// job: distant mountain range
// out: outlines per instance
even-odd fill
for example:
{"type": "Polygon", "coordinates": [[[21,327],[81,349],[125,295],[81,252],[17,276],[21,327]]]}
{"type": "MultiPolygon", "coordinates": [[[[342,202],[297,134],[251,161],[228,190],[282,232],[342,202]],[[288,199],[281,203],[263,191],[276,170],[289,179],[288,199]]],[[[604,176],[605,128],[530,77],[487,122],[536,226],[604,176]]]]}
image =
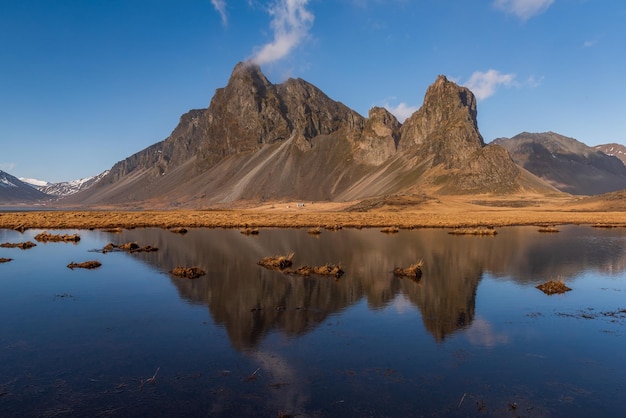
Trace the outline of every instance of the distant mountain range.
{"type": "Polygon", "coordinates": [[[5,172],[0,170],[0,204],[13,204],[32,203],[48,200],[52,197],[48,195],[32,187],[32,186],[5,172]]]}
{"type": "Polygon", "coordinates": [[[528,133],[524,132],[512,138],[499,138],[492,142],[505,147],[509,152],[515,162],[560,190],[571,194],[582,195],[593,195],[626,189],[626,167],[621,159],[598,150],[608,146],[603,146],[592,148],[576,140],[552,132],[544,133],[528,133]]]}
{"type": "Polygon", "coordinates": [[[107,172],[92,179],[53,186],[38,186],[42,191],[62,197],[59,203],[71,205],[116,206],[139,208],[208,207],[277,200],[354,201],[396,194],[471,194],[488,193],[502,195],[529,192],[543,194],[567,193],[592,195],[626,188],[626,167],[618,158],[569,138],[553,133],[533,134],[523,133],[513,138],[500,138],[486,145],[478,129],[476,100],[472,92],[441,76],[427,89],[422,107],[402,124],[384,108],[373,107],[365,118],[341,103],[331,99],[315,86],[301,79],[290,79],[280,84],[271,84],[257,65],[238,63],[226,86],[216,90],[208,108],[192,110],[181,116],[179,123],[169,137],[117,163],[107,172]]]}
{"type": "Polygon", "coordinates": [[[52,183],[32,179],[20,178],[20,180],[30,185],[40,191],[46,194],[59,197],[68,196],[90,187],[99,181],[108,174],[109,170],[107,170],[98,175],[68,182],[62,182],[52,183]]]}
{"type": "Polygon", "coordinates": [[[602,152],[607,155],[616,157],[626,164],[626,146],[619,144],[613,143],[609,143],[611,144],[599,145],[593,148],[602,152]]]}

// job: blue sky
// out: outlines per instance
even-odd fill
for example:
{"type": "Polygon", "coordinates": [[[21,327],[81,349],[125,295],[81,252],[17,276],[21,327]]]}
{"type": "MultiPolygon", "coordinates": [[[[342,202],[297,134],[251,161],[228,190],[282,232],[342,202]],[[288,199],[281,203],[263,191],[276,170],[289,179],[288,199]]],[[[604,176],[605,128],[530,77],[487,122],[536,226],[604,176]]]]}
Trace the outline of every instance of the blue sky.
{"type": "Polygon", "coordinates": [[[208,106],[216,88],[224,87],[236,62],[251,59],[259,63],[271,82],[278,83],[290,77],[301,77],[365,116],[372,106],[386,106],[402,119],[421,106],[426,89],[441,74],[472,89],[478,98],[479,128],[486,141],[519,133],[553,131],[593,145],[611,142],[626,144],[626,2],[603,0],[356,0],[9,0],[3,1],[0,16],[0,169],[17,176],[52,181],[66,181],[98,174],[124,158],[170,135],[184,111],[208,106]]]}

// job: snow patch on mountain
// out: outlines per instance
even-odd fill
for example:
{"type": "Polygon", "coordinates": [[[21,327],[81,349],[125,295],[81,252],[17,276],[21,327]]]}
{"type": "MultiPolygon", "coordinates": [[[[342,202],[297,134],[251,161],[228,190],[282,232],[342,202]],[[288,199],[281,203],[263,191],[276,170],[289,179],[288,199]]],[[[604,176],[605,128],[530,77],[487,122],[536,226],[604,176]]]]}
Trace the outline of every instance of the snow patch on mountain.
{"type": "Polygon", "coordinates": [[[34,179],[19,177],[19,180],[36,188],[43,187],[49,185],[50,183],[46,181],[35,179],[34,179]]]}
{"type": "Polygon", "coordinates": [[[17,185],[16,185],[9,180],[5,175],[0,175],[0,187],[17,187],[17,185]]]}
{"type": "Polygon", "coordinates": [[[68,196],[88,188],[102,179],[110,171],[108,170],[95,176],[74,180],[68,182],[48,183],[42,186],[36,186],[37,189],[47,194],[58,196],[68,196]]]}

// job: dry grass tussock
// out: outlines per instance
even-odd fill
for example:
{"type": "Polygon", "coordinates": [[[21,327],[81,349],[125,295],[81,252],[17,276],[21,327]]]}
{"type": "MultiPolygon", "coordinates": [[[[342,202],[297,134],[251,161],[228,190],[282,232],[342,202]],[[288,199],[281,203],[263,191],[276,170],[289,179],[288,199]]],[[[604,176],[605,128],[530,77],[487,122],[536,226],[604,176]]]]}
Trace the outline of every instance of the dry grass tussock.
{"type": "Polygon", "coordinates": [[[393,271],[394,276],[405,277],[420,278],[422,275],[423,260],[420,260],[416,263],[412,264],[408,267],[404,268],[396,267],[393,271]]]}
{"type": "Polygon", "coordinates": [[[271,256],[265,257],[257,262],[257,264],[271,270],[276,270],[286,274],[300,275],[305,276],[315,275],[328,276],[332,276],[337,279],[341,277],[344,273],[340,266],[329,263],[321,266],[303,266],[296,269],[292,269],[294,252],[290,252],[289,254],[285,255],[271,256]]]}
{"type": "Polygon", "coordinates": [[[573,290],[567,286],[566,286],[563,279],[560,278],[556,280],[550,280],[546,282],[536,286],[536,288],[548,295],[557,294],[561,294],[573,290]]]}
{"type": "Polygon", "coordinates": [[[556,227],[550,226],[540,226],[538,230],[538,232],[543,233],[556,233],[560,232],[556,227]]]}
{"type": "Polygon", "coordinates": [[[36,244],[30,241],[26,241],[28,242],[14,243],[8,243],[10,242],[0,244],[1,249],[2,248],[18,248],[24,250],[32,248],[36,246],[36,244]]]}
{"type": "Polygon", "coordinates": [[[492,228],[458,228],[448,232],[449,234],[456,235],[468,235],[489,236],[493,236],[497,235],[497,231],[492,228]]]}
{"type": "Polygon", "coordinates": [[[11,261],[14,259],[8,258],[0,258],[0,263],[6,263],[11,261]]]}
{"type": "Polygon", "coordinates": [[[290,269],[283,271],[288,274],[292,274],[306,276],[315,275],[328,276],[332,276],[337,279],[341,277],[344,273],[341,266],[328,263],[322,266],[303,266],[298,268],[294,270],[290,269]]]}
{"type": "Polygon", "coordinates": [[[187,267],[179,266],[170,271],[170,273],[178,277],[191,279],[195,279],[202,276],[207,273],[198,267],[187,267]]]}
{"type": "Polygon", "coordinates": [[[257,264],[269,269],[278,270],[283,270],[292,266],[292,261],[294,256],[294,252],[290,252],[289,254],[285,255],[268,256],[263,258],[257,262],[257,264]]]}
{"type": "Polygon", "coordinates": [[[52,234],[45,231],[40,233],[35,236],[35,240],[39,242],[71,242],[75,243],[80,241],[80,236],[77,234],[70,235],[68,234],[52,234]]]}
{"type": "Polygon", "coordinates": [[[93,269],[100,267],[102,265],[99,261],[95,260],[90,260],[92,261],[87,261],[79,263],[71,262],[71,263],[67,265],[67,267],[73,270],[74,268],[93,269]]]}
{"type": "Polygon", "coordinates": [[[391,227],[386,227],[381,229],[380,232],[389,234],[398,233],[400,229],[394,226],[389,226],[391,227]]]}
{"type": "Polygon", "coordinates": [[[129,242],[118,245],[111,243],[109,243],[103,247],[102,252],[103,253],[115,251],[125,251],[130,253],[141,252],[154,252],[159,250],[158,247],[154,247],[150,245],[141,246],[135,242],[129,242]]]}
{"type": "Polygon", "coordinates": [[[257,228],[244,228],[240,230],[241,234],[248,235],[258,235],[259,233],[259,229],[257,228]]]}

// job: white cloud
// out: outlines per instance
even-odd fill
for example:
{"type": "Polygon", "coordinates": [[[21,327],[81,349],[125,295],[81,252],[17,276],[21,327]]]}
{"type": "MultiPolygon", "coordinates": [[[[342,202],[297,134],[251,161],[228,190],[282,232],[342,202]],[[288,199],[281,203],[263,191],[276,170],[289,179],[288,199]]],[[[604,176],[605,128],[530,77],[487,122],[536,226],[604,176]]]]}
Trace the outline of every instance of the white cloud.
{"type": "Polygon", "coordinates": [[[260,65],[276,61],[281,59],[288,55],[293,49],[309,36],[309,30],[313,23],[314,19],[314,15],[306,8],[308,4],[309,0],[276,0],[269,9],[269,13],[272,18],[271,25],[274,33],[274,37],[273,41],[261,47],[256,53],[252,59],[253,62],[260,65]]]}
{"type": "Polygon", "coordinates": [[[217,12],[220,14],[222,22],[225,26],[227,23],[226,4],[225,0],[211,0],[211,2],[217,12]]]}
{"type": "Polygon", "coordinates": [[[541,85],[544,79],[544,77],[543,76],[539,77],[535,77],[534,75],[528,78],[526,82],[526,85],[532,88],[535,88],[541,85]]]}
{"type": "Polygon", "coordinates": [[[16,164],[11,162],[8,162],[4,163],[0,163],[0,170],[4,171],[10,174],[16,166],[16,164]]]}
{"type": "Polygon", "coordinates": [[[503,11],[508,14],[512,14],[525,21],[530,18],[542,13],[550,7],[554,0],[495,0],[493,4],[494,7],[503,11]]]}
{"type": "Polygon", "coordinates": [[[486,72],[475,71],[465,84],[465,86],[470,89],[479,100],[487,98],[494,94],[498,86],[509,86],[513,84],[515,79],[515,74],[503,74],[496,70],[491,69],[486,72]]]}
{"type": "Polygon", "coordinates": [[[382,106],[385,108],[397,118],[400,123],[402,123],[416,111],[419,109],[415,106],[410,106],[403,102],[394,107],[390,105],[391,104],[386,103],[382,106]]]}

